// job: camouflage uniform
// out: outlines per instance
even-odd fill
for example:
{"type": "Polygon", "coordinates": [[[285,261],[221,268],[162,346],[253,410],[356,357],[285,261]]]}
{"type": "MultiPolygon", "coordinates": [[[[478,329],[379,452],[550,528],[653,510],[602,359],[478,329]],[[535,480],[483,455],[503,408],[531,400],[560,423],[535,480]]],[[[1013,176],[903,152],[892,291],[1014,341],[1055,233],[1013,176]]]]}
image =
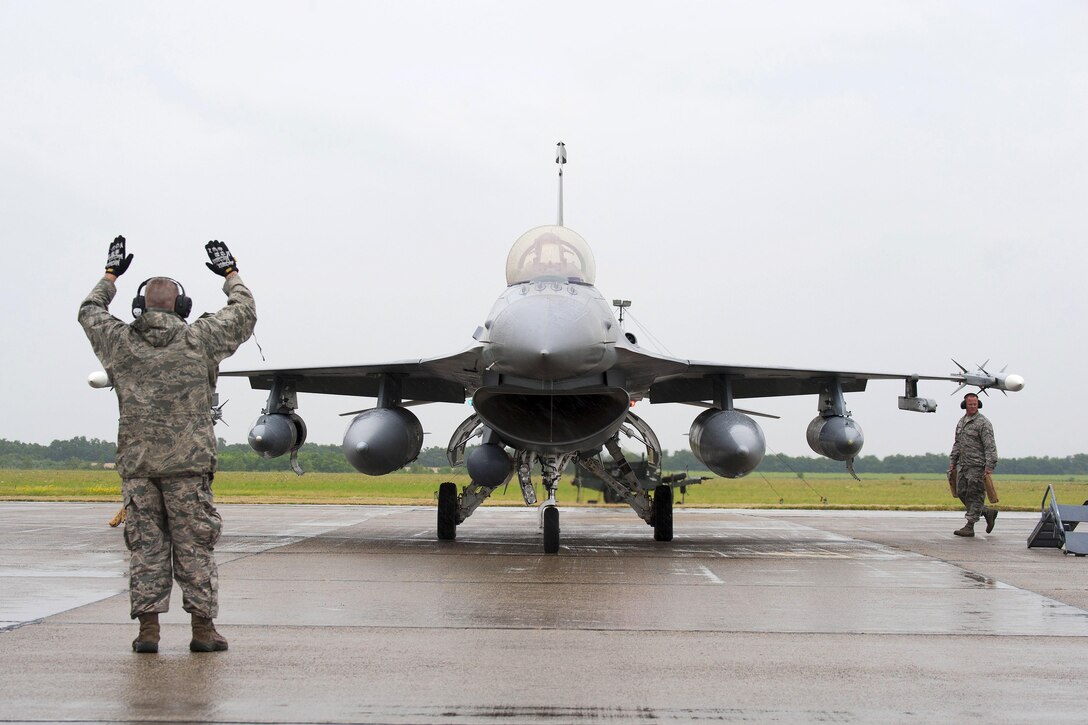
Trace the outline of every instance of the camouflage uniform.
{"type": "Polygon", "coordinates": [[[994,471],[998,460],[992,424],[983,414],[977,413],[973,416],[964,415],[957,424],[954,443],[950,457],[950,462],[957,472],[957,496],[965,504],[967,522],[975,523],[990,510],[985,506],[985,471],[994,471]]]}
{"type": "Polygon", "coordinates": [[[183,609],[209,619],[217,617],[217,570],[212,551],[221,531],[221,519],[213,504],[211,482],[216,466],[216,444],[211,409],[220,362],[232,354],[252,333],[257,318],[252,294],[236,274],[223,282],[229,301],[223,309],[188,324],[174,313],[150,308],[129,325],[109,314],[108,306],[117,292],[113,282],[102,278],[83,302],[78,317],[117,394],[120,410],[117,463],[126,511],[125,540],[130,552],[131,617],[168,610],[172,576],[183,590],[183,609]]]}

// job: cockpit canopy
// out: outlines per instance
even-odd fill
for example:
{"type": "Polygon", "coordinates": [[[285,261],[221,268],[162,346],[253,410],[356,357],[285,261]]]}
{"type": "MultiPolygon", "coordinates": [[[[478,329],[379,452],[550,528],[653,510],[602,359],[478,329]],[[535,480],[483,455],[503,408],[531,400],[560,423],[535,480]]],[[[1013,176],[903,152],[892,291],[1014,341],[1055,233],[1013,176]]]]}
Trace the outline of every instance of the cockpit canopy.
{"type": "Polygon", "coordinates": [[[594,257],[587,243],[582,236],[565,226],[549,225],[534,228],[523,234],[514,244],[508,256],[506,267],[507,285],[514,285],[542,277],[558,277],[570,282],[594,284],[596,271],[594,257]]]}

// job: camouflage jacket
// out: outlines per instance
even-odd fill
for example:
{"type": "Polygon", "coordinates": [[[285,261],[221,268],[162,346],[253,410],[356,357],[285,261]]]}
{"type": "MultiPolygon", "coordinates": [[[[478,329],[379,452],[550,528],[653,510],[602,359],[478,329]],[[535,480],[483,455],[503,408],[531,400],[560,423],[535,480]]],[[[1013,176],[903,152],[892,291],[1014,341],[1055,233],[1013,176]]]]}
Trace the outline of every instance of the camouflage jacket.
{"type": "Polygon", "coordinates": [[[980,466],[992,471],[996,467],[998,459],[992,423],[983,415],[977,412],[974,416],[963,416],[956,425],[955,440],[950,457],[950,461],[953,467],[968,466],[980,466]]]}
{"type": "Polygon", "coordinates": [[[189,324],[172,312],[148,310],[128,325],[110,314],[107,307],[116,294],[116,285],[103,277],[80,306],[78,318],[115,389],[120,409],[116,467],[122,478],[197,475],[213,472],[216,467],[216,444],[211,409],[220,362],[231,355],[251,335],[257,319],[253,295],[237,275],[225,280],[223,288],[228,297],[227,305],[214,314],[204,316],[189,324]]]}

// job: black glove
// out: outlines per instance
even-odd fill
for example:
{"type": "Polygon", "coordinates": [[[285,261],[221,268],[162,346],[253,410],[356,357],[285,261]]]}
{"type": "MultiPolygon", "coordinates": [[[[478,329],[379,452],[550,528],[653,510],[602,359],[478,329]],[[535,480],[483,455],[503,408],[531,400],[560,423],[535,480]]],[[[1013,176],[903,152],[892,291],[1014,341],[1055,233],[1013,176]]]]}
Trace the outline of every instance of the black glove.
{"type": "Polygon", "coordinates": [[[206,251],[211,261],[205,265],[213,272],[218,275],[225,277],[230,273],[238,271],[238,266],[235,259],[225,244],[217,240],[213,240],[208,242],[205,246],[206,251]]]}
{"type": "Polygon", "coordinates": [[[133,258],[132,254],[126,255],[126,239],[122,236],[117,236],[111,244],[109,248],[105,271],[107,274],[111,274],[117,277],[121,276],[128,268],[133,258]]]}

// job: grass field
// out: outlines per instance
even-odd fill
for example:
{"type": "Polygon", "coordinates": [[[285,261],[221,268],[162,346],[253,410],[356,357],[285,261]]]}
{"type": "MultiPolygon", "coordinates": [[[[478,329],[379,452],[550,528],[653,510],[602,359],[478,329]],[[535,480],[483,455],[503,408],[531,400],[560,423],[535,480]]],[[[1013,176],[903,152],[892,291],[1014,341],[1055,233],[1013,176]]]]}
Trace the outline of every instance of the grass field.
{"type": "MultiPolygon", "coordinates": [[[[687,488],[685,496],[676,491],[677,507],[856,508],[923,510],[960,510],[963,506],[951,496],[943,474],[875,474],[863,476],[861,482],[839,474],[806,474],[803,480],[792,474],[754,474],[742,479],[715,479],[687,488]]],[[[306,503],[433,504],[440,482],[450,480],[462,487],[468,483],[467,475],[397,473],[379,478],[356,474],[309,473],[300,478],[291,473],[221,472],[216,475],[214,486],[217,501],[227,503],[306,503]]],[[[120,501],[120,477],[112,471],[0,469],[0,500],[49,501],[120,501]]],[[[1060,503],[1080,504],[1088,498],[1088,477],[997,476],[995,481],[1001,500],[998,507],[1005,510],[1038,510],[1048,484],[1053,484],[1060,503]]],[[[515,483],[492,495],[486,505],[522,505],[520,490],[515,483]]],[[[562,505],[578,503],[578,491],[564,478],[557,497],[562,505]]],[[[582,491],[582,504],[601,500],[598,491],[582,491]]],[[[544,498],[538,486],[538,498],[544,498]]]]}

